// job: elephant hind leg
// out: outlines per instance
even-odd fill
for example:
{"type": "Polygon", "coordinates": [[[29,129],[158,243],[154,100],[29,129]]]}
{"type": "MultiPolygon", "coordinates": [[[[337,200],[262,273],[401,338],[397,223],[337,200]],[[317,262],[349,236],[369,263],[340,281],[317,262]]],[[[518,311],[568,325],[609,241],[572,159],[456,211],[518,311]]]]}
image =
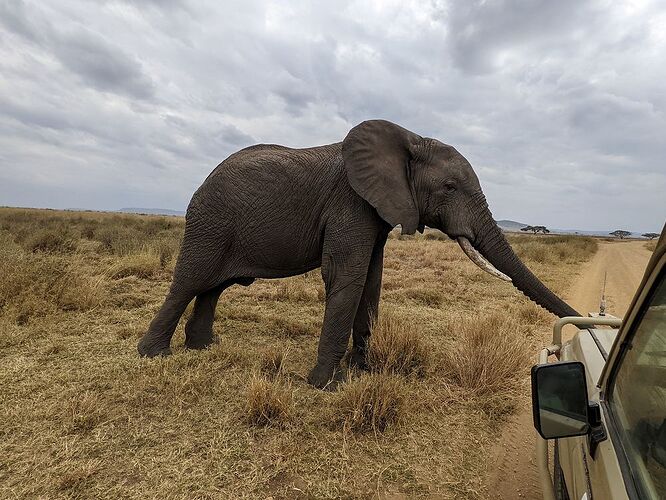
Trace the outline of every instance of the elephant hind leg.
{"type": "Polygon", "coordinates": [[[219,297],[223,290],[229,286],[228,281],[197,296],[195,302],[193,311],[185,326],[185,346],[190,349],[204,349],[211,345],[214,341],[213,328],[214,316],[215,310],[219,297]]]}
{"type": "Polygon", "coordinates": [[[192,315],[187,322],[185,328],[185,346],[190,349],[204,349],[210,346],[214,341],[213,328],[214,316],[216,307],[219,297],[223,291],[233,284],[240,284],[244,286],[250,285],[255,279],[250,278],[238,278],[225,281],[219,285],[203,293],[199,294],[196,298],[192,315]]]}
{"type": "Polygon", "coordinates": [[[138,343],[138,351],[141,356],[147,357],[166,356],[171,354],[170,346],[170,342],[179,320],[189,303],[194,297],[194,293],[188,293],[181,290],[175,290],[172,288],[157,314],[152,321],[147,331],[138,343]]]}

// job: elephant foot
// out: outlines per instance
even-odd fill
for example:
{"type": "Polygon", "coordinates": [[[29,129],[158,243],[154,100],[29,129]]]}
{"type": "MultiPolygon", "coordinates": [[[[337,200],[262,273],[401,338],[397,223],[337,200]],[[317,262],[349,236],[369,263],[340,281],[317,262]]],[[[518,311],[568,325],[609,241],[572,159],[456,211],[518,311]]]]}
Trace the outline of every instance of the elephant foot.
{"type": "Polygon", "coordinates": [[[316,388],[328,391],[333,391],[337,390],[339,383],[344,381],[345,378],[344,373],[340,366],[338,365],[331,369],[332,368],[323,367],[317,364],[310,372],[308,376],[308,383],[316,388]]]}
{"type": "Polygon", "coordinates": [[[142,357],[154,358],[155,357],[164,357],[172,354],[169,344],[169,341],[157,340],[152,339],[148,334],[145,334],[139,342],[137,347],[139,355],[142,357]]]}
{"type": "Polygon", "coordinates": [[[185,346],[188,349],[199,350],[203,350],[208,348],[212,345],[219,342],[216,336],[212,334],[200,335],[188,335],[186,331],[185,346]]]}
{"type": "Polygon", "coordinates": [[[351,352],[349,353],[347,361],[349,369],[363,371],[371,371],[366,357],[366,351],[362,351],[355,348],[352,348],[351,352]]]}

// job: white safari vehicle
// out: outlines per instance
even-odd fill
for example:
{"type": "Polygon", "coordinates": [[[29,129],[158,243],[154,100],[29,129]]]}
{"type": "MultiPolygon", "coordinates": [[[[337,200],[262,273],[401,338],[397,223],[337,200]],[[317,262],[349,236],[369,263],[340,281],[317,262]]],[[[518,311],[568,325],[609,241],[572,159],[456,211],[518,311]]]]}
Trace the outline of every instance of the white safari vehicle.
{"type": "Polygon", "coordinates": [[[606,316],[560,318],[554,326],[553,343],[541,352],[539,363],[532,368],[532,397],[534,424],[537,431],[537,458],[544,499],[598,500],[641,499],[666,499],[666,244],[666,226],[624,320],[606,316]],[[569,341],[562,345],[561,334],[564,324],[576,324],[581,330],[569,341]],[[548,440],[554,440],[552,476],[549,467],[548,440]],[[548,363],[548,355],[557,355],[559,362],[548,363]]]}

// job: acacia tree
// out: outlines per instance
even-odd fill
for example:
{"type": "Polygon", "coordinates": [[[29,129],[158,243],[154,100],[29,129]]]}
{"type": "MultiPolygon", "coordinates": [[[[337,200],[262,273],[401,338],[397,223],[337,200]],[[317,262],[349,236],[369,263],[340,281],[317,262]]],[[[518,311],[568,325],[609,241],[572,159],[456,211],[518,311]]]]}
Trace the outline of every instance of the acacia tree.
{"type": "Polygon", "coordinates": [[[616,230],[613,232],[609,233],[609,235],[612,235],[620,239],[624,239],[626,237],[631,235],[632,234],[630,231],[622,230],[616,230]]]}
{"type": "Polygon", "coordinates": [[[660,234],[658,233],[646,233],[642,234],[642,236],[651,240],[652,240],[660,236],[660,234]]]}
{"type": "Polygon", "coordinates": [[[524,232],[530,231],[534,233],[532,234],[536,234],[540,232],[544,234],[550,233],[550,231],[544,226],[529,226],[529,225],[521,229],[521,231],[526,231],[524,232]]]}

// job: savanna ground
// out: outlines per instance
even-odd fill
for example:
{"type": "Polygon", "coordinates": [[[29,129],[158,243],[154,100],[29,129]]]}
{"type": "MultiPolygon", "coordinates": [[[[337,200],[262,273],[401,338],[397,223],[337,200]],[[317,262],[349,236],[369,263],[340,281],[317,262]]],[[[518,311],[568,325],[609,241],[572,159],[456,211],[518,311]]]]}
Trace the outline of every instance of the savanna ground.
{"type": "MultiPolygon", "coordinates": [[[[308,387],[304,378],[314,362],[323,309],[323,288],[318,271],[285,280],[259,280],[250,287],[231,287],[220,298],[214,328],[221,341],[205,352],[183,350],[183,320],[171,344],[175,355],[166,359],[139,359],[135,345],[165,297],[185,222],[178,218],[13,209],[0,209],[0,497],[115,497],[236,498],[404,497],[483,498],[492,496],[484,484],[497,431],[516,408],[521,392],[528,391],[528,369],[554,317],[537,307],[507,283],[494,279],[474,266],[453,242],[434,233],[405,238],[393,234],[387,245],[380,319],[374,331],[370,358],[373,374],[356,374],[335,394],[308,387]]],[[[538,277],[559,294],[568,288],[579,266],[593,255],[598,245],[590,237],[510,236],[511,245],[538,277]]]]}

